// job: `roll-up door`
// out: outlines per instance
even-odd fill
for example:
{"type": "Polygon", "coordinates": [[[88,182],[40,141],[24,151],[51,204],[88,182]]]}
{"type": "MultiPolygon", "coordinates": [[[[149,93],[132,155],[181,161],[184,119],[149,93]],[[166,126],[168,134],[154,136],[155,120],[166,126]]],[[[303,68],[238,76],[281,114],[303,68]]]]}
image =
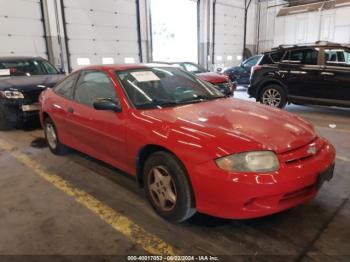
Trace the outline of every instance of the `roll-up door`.
{"type": "Polygon", "coordinates": [[[244,27],[244,1],[240,0],[217,0],[215,7],[215,23],[214,27],[215,32],[214,37],[214,65],[217,67],[221,67],[238,64],[241,62],[242,55],[243,49],[244,27]]]}
{"type": "Polygon", "coordinates": [[[71,69],[76,69],[86,65],[139,62],[138,28],[137,21],[137,5],[135,0],[105,0],[101,1],[91,0],[63,0],[64,12],[63,12],[65,23],[70,65],[71,69]]]}
{"type": "Polygon", "coordinates": [[[42,17],[41,0],[0,0],[0,56],[39,56],[47,59],[47,50],[42,17]]]}

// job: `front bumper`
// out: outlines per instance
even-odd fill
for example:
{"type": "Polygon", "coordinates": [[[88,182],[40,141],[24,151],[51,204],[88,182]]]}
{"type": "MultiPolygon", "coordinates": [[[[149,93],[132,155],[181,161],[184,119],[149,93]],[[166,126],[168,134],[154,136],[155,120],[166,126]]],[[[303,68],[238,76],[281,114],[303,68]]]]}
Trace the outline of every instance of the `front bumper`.
{"type": "Polygon", "coordinates": [[[203,213],[223,218],[240,219],[254,218],[268,215],[288,209],[311,200],[315,197],[318,191],[320,183],[319,176],[333,166],[335,157],[335,150],[333,146],[326,141],[323,146],[315,156],[288,164],[283,163],[278,171],[269,174],[247,173],[229,173],[221,170],[215,165],[214,161],[207,162],[203,164],[194,166],[190,171],[192,184],[194,189],[197,210],[203,213]]]}
{"type": "Polygon", "coordinates": [[[17,100],[9,99],[1,99],[0,104],[1,102],[1,106],[0,110],[2,110],[8,122],[12,123],[13,126],[21,126],[24,124],[31,123],[29,122],[37,121],[39,116],[39,104],[37,103],[31,103],[23,99],[15,99],[17,100]]]}

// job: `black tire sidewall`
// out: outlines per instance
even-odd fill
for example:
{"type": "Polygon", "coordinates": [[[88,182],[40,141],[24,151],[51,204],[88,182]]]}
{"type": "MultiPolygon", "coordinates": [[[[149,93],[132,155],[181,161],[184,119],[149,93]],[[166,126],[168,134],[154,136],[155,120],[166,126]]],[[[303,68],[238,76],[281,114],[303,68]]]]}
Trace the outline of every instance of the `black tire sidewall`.
{"type": "Polygon", "coordinates": [[[171,222],[178,223],[182,222],[190,217],[195,213],[194,204],[194,200],[191,186],[188,178],[184,169],[184,168],[176,157],[169,153],[160,151],[153,154],[148,158],[145,164],[143,169],[144,187],[146,195],[152,206],[158,214],[167,220],[171,222]],[[148,177],[150,170],[155,166],[164,166],[167,170],[171,176],[174,182],[176,189],[177,194],[177,198],[175,206],[171,211],[165,211],[159,208],[154,202],[149,191],[148,186],[148,177]]]}
{"type": "Polygon", "coordinates": [[[277,84],[271,84],[266,86],[261,90],[259,98],[260,103],[264,104],[263,103],[263,95],[267,89],[274,89],[280,93],[281,97],[281,101],[278,107],[278,108],[282,108],[281,109],[285,107],[287,103],[287,96],[285,91],[284,88],[277,84]]]}

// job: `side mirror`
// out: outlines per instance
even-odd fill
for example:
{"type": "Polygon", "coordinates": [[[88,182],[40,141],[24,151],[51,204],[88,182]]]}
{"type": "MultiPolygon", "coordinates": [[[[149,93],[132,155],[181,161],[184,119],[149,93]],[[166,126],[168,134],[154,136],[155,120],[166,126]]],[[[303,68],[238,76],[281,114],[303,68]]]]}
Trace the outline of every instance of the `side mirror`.
{"type": "Polygon", "coordinates": [[[97,99],[93,104],[94,108],[97,110],[104,110],[117,112],[121,112],[122,110],[121,106],[120,106],[119,102],[115,102],[110,99],[97,99]]]}
{"type": "Polygon", "coordinates": [[[218,73],[222,72],[222,68],[217,68],[216,70],[218,73]]]}

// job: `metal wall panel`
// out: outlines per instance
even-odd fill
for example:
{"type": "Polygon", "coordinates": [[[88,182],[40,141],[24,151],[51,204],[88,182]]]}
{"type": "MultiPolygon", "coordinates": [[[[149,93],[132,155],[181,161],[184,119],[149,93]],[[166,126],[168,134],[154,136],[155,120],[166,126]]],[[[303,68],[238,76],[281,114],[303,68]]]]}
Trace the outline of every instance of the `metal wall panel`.
{"type": "Polygon", "coordinates": [[[241,63],[243,48],[244,24],[244,1],[232,0],[220,0],[216,2],[215,9],[215,14],[214,55],[214,67],[223,67],[241,63]]]}
{"type": "Polygon", "coordinates": [[[72,69],[76,69],[89,64],[102,64],[105,62],[121,63],[133,61],[138,62],[139,58],[138,32],[137,21],[137,6],[135,0],[106,0],[102,1],[88,0],[63,0],[64,12],[70,63],[72,69]]]}
{"type": "Polygon", "coordinates": [[[44,35],[44,28],[42,20],[42,13],[40,0],[0,0],[0,56],[39,56],[47,58],[47,50],[44,35]]]}

